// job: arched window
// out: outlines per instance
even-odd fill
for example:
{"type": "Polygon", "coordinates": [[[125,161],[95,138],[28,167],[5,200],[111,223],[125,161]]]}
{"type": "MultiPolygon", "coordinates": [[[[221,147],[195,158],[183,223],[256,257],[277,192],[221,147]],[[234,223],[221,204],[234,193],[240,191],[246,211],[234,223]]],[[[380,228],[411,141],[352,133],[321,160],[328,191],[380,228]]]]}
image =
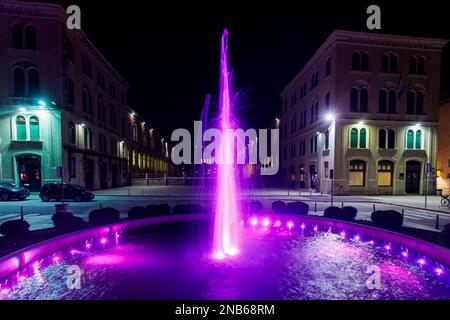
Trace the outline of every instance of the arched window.
{"type": "Polygon", "coordinates": [[[395,131],[393,129],[389,129],[388,134],[388,149],[395,149],[395,131]]]}
{"type": "Polygon", "coordinates": [[[73,122],[69,122],[68,129],[68,140],[70,144],[76,144],[76,131],[75,126],[73,122]]]}
{"type": "Polygon", "coordinates": [[[327,92],[325,96],[325,105],[326,111],[329,111],[330,107],[330,92],[327,92]]]}
{"type": "Polygon", "coordinates": [[[31,118],[30,116],[29,122],[30,140],[33,141],[39,141],[40,139],[40,134],[39,121],[38,117],[34,116],[32,116],[31,118]]]}
{"type": "Polygon", "coordinates": [[[398,59],[396,55],[391,53],[386,53],[381,56],[381,64],[380,68],[381,72],[388,73],[396,73],[398,69],[398,59]]]}
{"type": "Polygon", "coordinates": [[[410,90],[408,91],[407,102],[407,113],[410,114],[415,114],[419,115],[424,114],[424,92],[420,90],[410,90]]]}
{"type": "Polygon", "coordinates": [[[407,133],[407,149],[413,149],[414,147],[414,132],[412,130],[408,130],[407,133]]]}
{"type": "Polygon", "coordinates": [[[356,71],[360,70],[360,53],[358,52],[353,52],[352,57],[352,70],[356,71]]]}
{"type": "Polygon", "coordinates": [[[410,56],[409,61],[409,73],[412,74],[417,74],[417,57],[415,56],[410,56]]]}
{"type": "Polygon", "coordinates": [[[380,187],[391,187],[393,183],[393,173],[394,165],[392,161],[384,160],[383,161],[379,161],[378,166],[377,179],[379,188],[380,187]]]}
{"type": "Polygon", "coordinates": [[[364,186],[365,184],[365,178],[366,164],[364,161],[360,160],[351,160],[349,166],[349,176],[348,180],[349,182],[349,186],[364,186]]]}
{"type": "Polygon", "coordinates": [[[68,78],[67,89],[67,95],[68,103],[70,106],[74,106],[75,104],[75,88],[74,83],[72,79],[68,78]]]}
{"type": "Polygon", "coordinates": [[[92,149],[92,133],[91,129],[85,127],[84,130],[84,147],[88,149],[92,149]]]}
{"type": "Polygon", "coordinates": [[[24,141],[27,139],[26,126],[26,120],[24,116],[17,116],[16,119],[16,135],[17,135],[16,139],[19,141],[24,141]]]}
{"type": "Polygon", "coordinates": [[[350,148],[357,148],[358,146],[358,130],[356,128],[352,128],[350,134],[350,148]]]}
{"type": "Polygon", "coordinates": [[[30,68],[28,71],[28,96],[31,97],[36,97],[39,95],[40,85],[39,72],[34,68],[30,68]]]}
{"type": "Polygon", "coordinates": [[[356,51],[352,53],[352,70],[357,71],[368,71],[369,69],[369,57],[368,53],[364,52],[356,51]]]}
{"type": "Polygon", "coordinates": [[[19,67],[15,67],[13,71],[13,95],[16,97],[24,97],[25,95],[25,73],[23,68],[19,67]]]}
{"type": "Polygon", "coordinates": [[[15,24],[12,28],[12,47],[18,49],[22,49],[23,47],[23,39],[22,28],[19,24],[15,24]]]}
{"type": "Polygon", "coordinates": [[[68,37],[65,42],[65,51],[66,57],[68,61],[73,62],[73,45],[70,39],[68,37]]]}
{"type": "Polygon", "coordinates": [[[366,146],[367,134],[366,129],[362,128],[360,131],[359,148],[366,148],[366,146]]]}
{"type": "Polygon", "coordinates": [[[36,49],[36,42],[37,44],[36,37],[36,30],[34,26],[30,25],[27,25],[25,29],[25,48],[33,50],[36,49]]]}
{"type": "Polygon", "coordinates": [[[355,112],[359,111],[358,110],[358,89],[354,88],[352,88],[350,94],[350,111],[355,112]]]}
{"type": "Polygon", "coordinates": [[[410,90],[409,89],[407,96],[407,113],[410,114],[414,114],[415,109],[414,106],[415,95],[414,91],[410,90]]]}
{"type": "Polygon", "coordinates": [[[395,90],[394,90],[390,90],[389,92],[389,96],[388,101],[389,102],[388,107],[388,111],[391,115],[392,114],[396,113],[397,93],[395,90]]]}
{"type": "Polygon", "coordinates": [[[387,111],[387,91],[383,89],[382,88],[379,92],[379,113],[386,113],[387,111]]]}
{"type": "Polygon", "coordinates": [[[385,129],[381,129],[379,130],[378,143],[378,147],[381,149],[385,149],[386,147],[386,131],[385,129]]]}
{"type": "Polygon", "coordinates": [[[360,91],[360,112],[367,112],[368,110],[368,92],[366,88],[362,88],[360,91]]]}
{"type": "Polygon", "coordinates": [[[133,136],[133,140],[136,141],[138,140],[138,129],[136,124],[133,124],[132,131],[133,136]]]}
{"type": "Polygon", "coordinates": [[[329,149],[329,131],[328,129],[325,133],[325,136],[324,149],[327,150],[329,149]]]}
{"type": "Polygon", "coordinates": [[[415,149],[418,150],[422,149],[422,135],[421,130],[417,130],[415,136],[415,149]]]}
{"type": "Polygon", "coordinates": [[[417,57],[417,62],[418,66],[417,69],[417,73],[422,75],[425,74],[426,70],[425,72],[425,61],[424,57],[420,56],[417,57]]]}
{"type": "Polygon", "coordinates": [[[416,114],[420,115],[423,114],[424,114],[424,94],[422,91],[418,91],[416,94],[416,114]]]}

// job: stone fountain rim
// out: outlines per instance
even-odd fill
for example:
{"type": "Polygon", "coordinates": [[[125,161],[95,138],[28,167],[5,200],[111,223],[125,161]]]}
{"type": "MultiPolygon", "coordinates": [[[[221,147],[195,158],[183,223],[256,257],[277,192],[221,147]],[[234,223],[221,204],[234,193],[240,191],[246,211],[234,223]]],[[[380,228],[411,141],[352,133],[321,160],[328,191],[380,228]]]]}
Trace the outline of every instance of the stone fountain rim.
{"type": "MultiPolygon", "coordinates": [[[[93,227],[63,235],[40,242],[24,248],[0,258],[0,280],[20,270],[28,265],[32,262],[67,248],[72,245],[78,244],[90,239],[110,235],[111,233],[142,228],[148,226],[200,220],[206,220],[211,217],[206,214],[182,214],[178,215],[160,216],[134,220],[128,220],[109,225],[93,227]]],[[[450,266],[450,250],[446,248],[424,240],[414,238],[410,236],[391,231],[378,228],[345,221],[335,220],[321,217],[301,215],[279,214],[280,215],[272,214],[270,216],[285,220],[291,220],[295,223],[302,222],[337,228],[366,237],[371,237],[375,239],[402,246],[441,263],[450,266]]]]}

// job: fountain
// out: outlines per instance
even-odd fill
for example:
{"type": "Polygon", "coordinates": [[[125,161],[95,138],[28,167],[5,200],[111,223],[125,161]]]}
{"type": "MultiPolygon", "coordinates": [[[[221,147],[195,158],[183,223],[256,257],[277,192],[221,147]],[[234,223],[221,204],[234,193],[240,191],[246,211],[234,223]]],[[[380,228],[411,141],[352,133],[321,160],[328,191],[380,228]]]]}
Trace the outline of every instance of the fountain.
{"type": "Polygon", "coordinates": [[[234,163],[234,138],[229,129],[235,129],[237,120],[233,117],[233,97],[231,79],[231,74],[228,63],[228,31],[225,29],[222,36],[220,66],[220,77],[219,110],[220,128],[222,131],[222,139],[219,150],[222,160],[217,166],[217,192],[215,213],[213,242],[214,256],[217,259],[222,259],[227,256],[232,256],[238,254],[238,226],[240,206],[238,202],[237,193],[237,187],[234,163]]]}

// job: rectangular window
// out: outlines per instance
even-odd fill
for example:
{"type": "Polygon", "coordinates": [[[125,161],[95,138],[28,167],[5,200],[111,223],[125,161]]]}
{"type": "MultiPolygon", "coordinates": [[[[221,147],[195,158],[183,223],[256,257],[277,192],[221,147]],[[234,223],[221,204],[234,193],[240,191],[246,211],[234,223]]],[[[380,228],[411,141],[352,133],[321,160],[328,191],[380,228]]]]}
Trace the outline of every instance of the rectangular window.
{"type": "Polygon", "coordinates": [[[324,163],[324,174],[325,178],[329,178],[329,163],[330,162],[326,161],[324,163]]]}
{"type": "Polygon", "coordinates": [[[364,186],[365,174],[365,163],[361,161],[352,161],[351,163],[350,161],[349,174],[349,186],[364,186]]]}
{"type": "Polygon", "coordinates": [[[69,172],[70,178],[76,178],[76,158],[74,157],[70,157],[69,160],[69,172]]]}
{"type": "Polygon", "coordinates": [[[379,163],[378,168],[378,186],[383,187],[390,187],[392,186],[393,170],[393,166],[391,162],[385,161],[383,161],[379,163]]]}

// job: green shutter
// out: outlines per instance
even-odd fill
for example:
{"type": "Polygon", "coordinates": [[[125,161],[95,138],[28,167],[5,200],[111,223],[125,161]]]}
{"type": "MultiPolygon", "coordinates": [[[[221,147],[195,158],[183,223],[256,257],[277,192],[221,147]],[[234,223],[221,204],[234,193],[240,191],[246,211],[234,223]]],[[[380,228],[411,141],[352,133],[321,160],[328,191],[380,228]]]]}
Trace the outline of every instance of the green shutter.
{"type": "Polygon", "coordinates": [[[26,122],[24,117],[22,116],[18,116],[16,119],[16,120],[17,140],[22,141],[26,140],[27,137],[26,132],[26,122]]]}
{"type": "Polygon", "coordinates": [[[360,130],[360,143],[359,147],[362,148],[366,148],[366,128],[365,130],[364,128],[360,130]]]}
{"type": "Polygon", "coordinates": [[[30,140],[33,141],[39,141],[40,137],[39,130],[39,121],[37,117],[31,117],[30,120],[30,140]]]}
{"type": "Polygon", "coordinates": [[[413,142],[414,138],[414,134],[412,130],[408,130],[407,135],[407,149],[413,149],[414,145],[413,142]]]}
{"type": "Polygon", "coordinates": [[[351,128],[350,141],[350,147],[353,148],[357,148],[358,134],[358,133],[357,129],[353,128],[352,130],[351,128]]]}
{"type": "Polygon", "coordinates": [[[422,149],[421,140],[422,139],[421,136],[421,130],[417,130],[419,131],[416,131],[416,138],[415,145],[415,149],[419,149],[418,150],[422,149]]]}

